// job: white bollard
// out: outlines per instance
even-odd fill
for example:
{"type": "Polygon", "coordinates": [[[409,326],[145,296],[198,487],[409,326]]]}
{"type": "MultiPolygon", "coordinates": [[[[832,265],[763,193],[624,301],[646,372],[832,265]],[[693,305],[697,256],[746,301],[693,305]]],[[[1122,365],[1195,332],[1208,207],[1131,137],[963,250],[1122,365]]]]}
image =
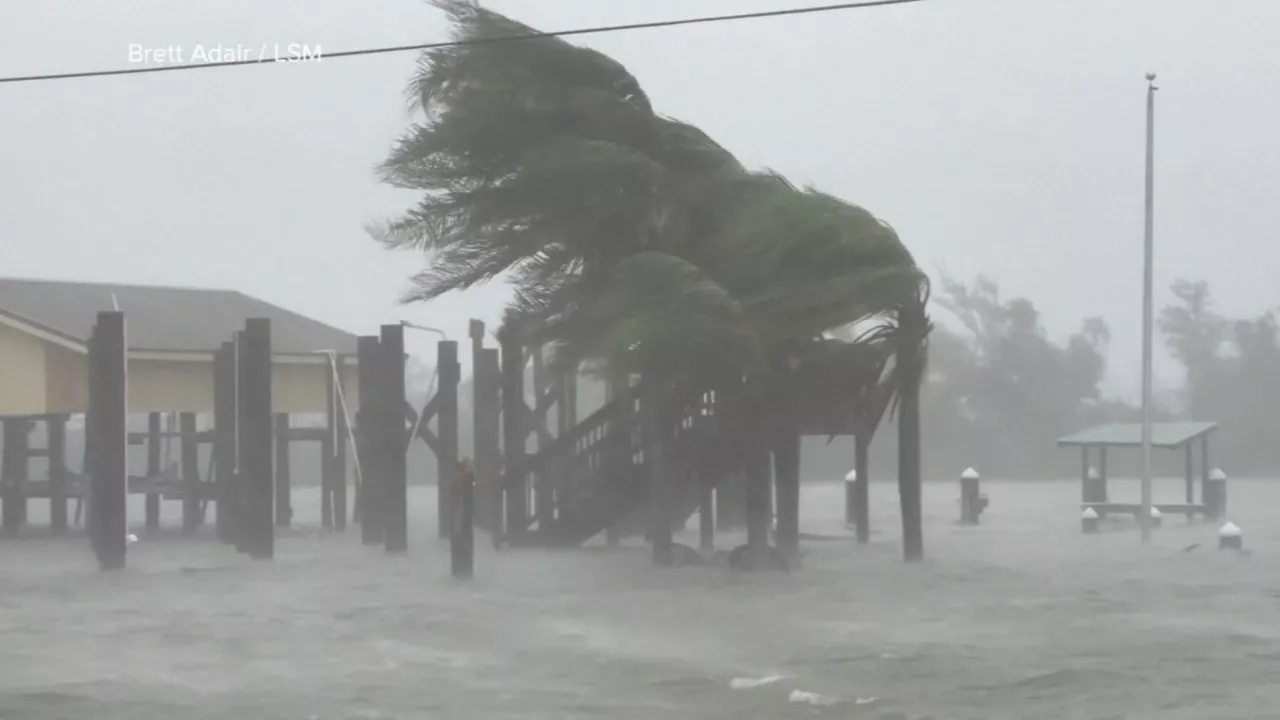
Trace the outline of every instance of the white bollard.
{"type": "Polygon", "coordinates": [[[1210,472],[1202,489],[1203,501],[1206,507],[1206,515],[1211,519],[1221,519],[1226,515],[1227,488],[1227,475],[1220,469],[1215,468],[1210,472]]]}
{"type": "Polygon", "coordinates": [[[1085,534],[1096,534],[1099,529],[1099,517],[1097,512],[1091,507],[1087,507],[1083,512],[1081,516],[1082,529],[1085,534]]]}
{"type": "Polygon", "coordinates": [[[848,472],[845,477],[844,491],[845,499],[845,519],[846,527],[853,527],[857,521],[857,497],[856,493],[857,481],[857,471],[854,469],[848,472]]]}
{"type": "Polygon", "coordinates": [[[961,524],[968,525],[977,525],[982,512],[980,486],[980,475],[974,468],[968,467],[960,475],[961,495],[961,524]]]}
{"type": "Polygon", "coordinates": [[[1219,538],[1219,550],[1242,550],[1242,532],[1241,528],[1232,522],[1228,521],[1220,529],[1218,534],[1219,538]]]}
{"type": "Polygon", "coordinates": [[[1153,505],[1150,511],[1150,519],[1151,527],[1161,527],[1163,515],[1159,508],[1153,505]]]}

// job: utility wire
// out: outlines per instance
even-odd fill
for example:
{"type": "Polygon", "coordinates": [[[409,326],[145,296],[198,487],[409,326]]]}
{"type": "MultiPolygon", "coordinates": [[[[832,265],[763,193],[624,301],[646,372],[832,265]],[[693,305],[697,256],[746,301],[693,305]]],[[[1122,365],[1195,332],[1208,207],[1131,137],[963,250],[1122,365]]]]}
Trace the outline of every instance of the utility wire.
{"type": "MultiPolygon", "coordinates": [[[[535,32],[505,36],[342,51],[330,53],[320,53],[319,59],[329,59],[406,52],[547,38],[574,36],[756,19],[803,15],[924,2],[926,0],[864,0],[860,2],[850,2],[786,9],[603,26],[547,32],[535,32]]],[[[0,77],[0,84],[125,75],[252,65],[298,62],[299,58],[270,56],[263,58],[200,63],[165,65],[134,68],[22,76],[0,77]]]]}

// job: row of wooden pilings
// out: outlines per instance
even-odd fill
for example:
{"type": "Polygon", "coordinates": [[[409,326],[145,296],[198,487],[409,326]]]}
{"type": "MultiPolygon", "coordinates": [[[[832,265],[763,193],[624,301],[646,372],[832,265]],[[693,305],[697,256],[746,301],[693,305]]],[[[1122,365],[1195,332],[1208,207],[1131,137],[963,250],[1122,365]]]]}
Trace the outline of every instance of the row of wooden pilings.
{"type": "MultiPolygon", "coordinates": [[[[217,537],[253,559],[273,558],[276,527],[287,525],[291,518],[288,482],[277,482],[276,474],[282,467],[272,444],[299,434],[287,432],[287,423],[277,420],[273,429],[271,329],[269,320],[254,318],[216,351],[214,362],[214,426],[212,438],[214,458],[217,537]]],[[[358,345],[360,393],[356,438],[357,502],[364,543],[382,545],[392,554],[408,549],[408,520],[406,452],[409,435],[404,423],[405,365],[403,326],[383,325],[380,337],[361,337],[358,345]]],[[[123,312],[100,312],[89,345],[89,407],[86,416],[86,474],[89,479],[87,526],[91,546],[102,570],[124,568],[129,540],[126,516],[127,478],[127,393],[126,326],[123,312]]],[[[437,393],[436,402],[456,404],[442,414],[441,436],[449,434],[454,453],[439,459],[452,464],[457,506],[449,511],[455,531],[454,572],[463,577],[471,574],[470,509],[472,502],[469,467],[457,468],[456,443],[457,344],[441,343],[442,358],[452,354],[454,361],[441,367],[441,388],[454,391],[437,393]]],[[[322,473],[322,504],[327,522],[341,529],[345,515],[345,481],[333,470],[322,473]]],[[[329,364],[333,375],[330,402],[337,403],[341,421],[333,431],[333,455],[325,461],[346,464],[341,444],[346,440],[349,413],[333,361],[329,364]]],[[[65,502],[53,504],[54,525],[65,527],[65,506],[65,502]]],[[[201,497],[192,490],[183,503],[198,506],[201,497]]],[[[148,522],[154,515],[148,498],[148,522]]]]}

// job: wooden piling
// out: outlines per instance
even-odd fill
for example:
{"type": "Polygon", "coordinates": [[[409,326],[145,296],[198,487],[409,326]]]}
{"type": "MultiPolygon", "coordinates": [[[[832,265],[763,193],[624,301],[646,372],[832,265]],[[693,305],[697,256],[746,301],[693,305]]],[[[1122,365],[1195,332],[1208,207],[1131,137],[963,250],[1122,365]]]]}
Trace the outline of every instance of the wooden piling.
{"type": "Polygon", "coordinates": [[[506,515],[505,537],[516,538],[524,534],[529,526],[529,513],[525,467],[526,445],[527,438],[526,427],[528,411],[524,398],[524,349],[521,340],[515,332],[507,329],[501,334],[501,387],[504,466],[503,474],[506,515]]]}
{"type": "Polygon", "coordinates": [[[51,526],[55,534],[62,534],[67,530],[68,510],[66,440],[67,416],[62,415],[46,418],[47,447],[50,487],[50,508],[51,526]]]}
{"type": "Polygon", "coordinates": [[[249,553],[254,544],[254,527],[250,509],[250,473],[246,464],[246,437],[250,429],[245,427],[244,413],[246,388],[245,384],[248,348],[244,330],[235,332],[235,357],[234,384],[236,396],[235,409],[236,417],[235,426],[235,455],[234,500],[236,531],[234,540],[237,551],[241,553],[249,553]]]}
{"type": "Polygon", "coordinates": [[[743,450],[746,457],[746,465],[744,480],[745,509],[747,532],[747,545],[754,562],[760,562],[766,556],[769,545],[769,532],[771,517],[769,498],[770,490],[770,455],[766,445],[758,440],[743,450]]]}
{"type": "Polygon", "coordinates": [[[673,432],[673,418],[668,410],[670,400],[666,395],[666,388],[652,378],[646,378],[642,405],[640,409],[644,435],[644,452],[649,484],[649,516],[648,531],[652,547],[652,559],[654,564],[666,567],[674,564],[673,505],[671,436],[673,432]]]}
{"type": "Polygon", "coordinates": [[[333,466],[331,471],[332,501],[335,530],[339,532],[345,531],[347,524],[348,502],[347,473],[347,457],[350,432],[347,419],[338,367],[339,356],[333,355],[329,357],[329,376],[332,389],[330,396],[334,402],[333,424],[330,429],[333,445],[330,460],[333,466]]]}
{"type": "Polygon", "coordinates": [[[27,499],[25,489],[29,465],[29,434],[32,426],[28,420],[16,418],[7,418],[0,421],[3,431],[3,457],[0,461],[0,492],[2,492],[3,509],[0,513],[0,528],[6,534],[17,534],[25,524],[27,499]]]}
{"type": "Polygon", "coordinates": [[[199,462],[199,444],[196,413],[184,412],[179,415],[181,478],[183,489],[183,500],[182,525],[184,534],[193,534],[197,531],[202,521],[201,502],[201,489],[199,462]]]}
{"type": "Polygon", "coordinates": [[[214,363],[214,439],[212,448],[215,472],[216,494],[216,532],[218,539],[225,543],[234,542],[236,495],[235,473],[236,459],[236,408],[235,375],[236,353],[235,342],[224,342],[216,352],[214,363]]]}
{"type": "MultiPolygon", "coordinates": [[[[162,437],[162,413],[153,411],[147,413],[146,462],[146,477],[153,478],[160,476],[164,469],[161,465],[162,444],[168,441],[162,437]]],[[[161,505],[161,496],[160,491],[146,493],[145,499],[145,529],[149,532],[153,532],[159,529],[160,525],[161,505]]]]}
{"type": "Polygon", "coordinates": [[[473,465],[462,460],[455,468],[455,481],[452,486],[450,496],[454,502],[450,527],[451,572],[454,578],[471,579],[474,571],[474,521],[475,499],[475,475],[473,465]]]}
{"type": "Polygon", "coordinates": [[[357,370],[359,390],[359,408],[357,414],[357,453],[360,470],[359,504],[362,542],[367,545],[383,544],[385,538],[385,511],[382,499],[383,475],[381,460],[384,433],[378,428],[380,417],[380,376],[382,361],[379,337],[373,336],[360,336],[357,341],[357,370]]]}
{"type": "Polygon", "coordinates": [[[382,325],[380,342],[382,366],[379,379],[382,387],[379,393],[379,430],[383,438],[379,448],[382,473],[386,551],[393,553],[406,552],[408,548],[407,474],[406,451],[408,444],[408,431],[405,425],[405,377],[404,330],[402,324],[382,325]]]}
{"type": "Polygon", "coordinates": [[[251,318],[246,321],[241,342],[239,424],[240,468],[244,481],[245,515],[249,531],[247,547],[250,557],[261,560],[270,559],[274,556],[274,490],[272,434],[272,369],[270,321],[264,318],[251,318]]]}
{"type": "Polygon", "coordinates": [[[856,543],[861,544],[868,544],[870,539],[869,508],[869,449],[872,435],[870,431],[861,428],[855,436],[855,467],[856,477],[854,485],[854,497],[856,543]]]}
{"type": "MultiPolygon", "coordinates": [[[[457,341],[443,340],[438,343],[436,412],[437,424],[437,481],[440,486],[439,497],[449,500],[457,479],[458,465],[458,388],[460,380],[460,366],[458,360],[458,345],[457,341]]],[[[448,513],[443,527],[439,528],[439,536],[451,537],[450,524],[453,520],[453,513],[448,513]]]]}
{"type": "Polygon", "coordinates": [[[275,418],[274,452],[275,466],[275,523],[277,527],[288,528],[291,524],[292,513],[291,502],[291,467],[290,448],[291,442],[289,434],[290,426],[290,413],[276,413],[275,418]]]}
{"type": "Polygon", "coordinates": [[[475,459],[474,464],[477,523],[496,537],[501,535],[504,525],[504,495],[501,487],[502,463],[501,436],[501,376],[499,350],[495,348],[481,348],[473,380],[476,386],[474,410],[475,416],[475,459]]]}
{"type": "Polygon", "coordinates": [[[93,387],[90,412],[94,438],[93,443],[89,512],[93,515],[91,542],[101,570],[121,569],[126,565],[127,542],[127,356],[126,327],[124,313],[117,311],[105,311],[98,314],[91,344],[89,381],[93,387]]]}
{"type": "Polygon", "coordinates": [[[795,426],[784,421],[775,436],[774,449],[774,465],[776,506],[776,542],[779,552],[793,565],[799,558],[799,531],[801,448],[801,437],[795,426]]]}
{"type": "Polygon", "coordinates": [[[700,470],[696,480],[699,484],[699,527],[700,543],[699,548],[705,555],[714,551],[714,535],[715,529],[714,506],[714,489],[711,479],[705,470],[700,470]]]}

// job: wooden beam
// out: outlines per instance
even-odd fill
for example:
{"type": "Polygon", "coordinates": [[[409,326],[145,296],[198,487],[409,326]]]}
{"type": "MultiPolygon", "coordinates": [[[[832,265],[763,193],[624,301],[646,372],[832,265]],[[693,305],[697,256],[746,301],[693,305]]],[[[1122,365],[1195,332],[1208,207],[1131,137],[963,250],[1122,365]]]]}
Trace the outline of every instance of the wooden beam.
{"type": "Polygon", "coordinates": [[[197,415],[191,411],[179,414],[179,427],[181,432],[180,451],[181,475],[183,490],[182,528],[184,533],[190,535],[196,533],[202,521],[202,508],[200,488],[199,453],[200,444],[196,441],[197,415]]]}
{"type": "Polygon", "coordinates": [[[384,472],[385,548],[388,553],[406,553],[408,546],[407,476],[406,457],[407,440],[403,409],[405,403],[404,354],[404,328],[399,324],[381,326],[381,382],[383,386],[380,393],[382,421],[379,428],[383,435],[381,464],[384,472]]]}
{"type": "Polygon", "coordinates": [[[216,518],[215,523],[217,537],[226,544],[234,540],[236,499],[235,490],[236,443],[235,344],[231,342],[224,342],[216,353],[214,363],[214,423],[213,456],[215,472],[216,498],[216,518]]]}
{"type": "Polygon", "coordinates": [[[381,462],[383,433],[377,425],[383,420],[379,415],[381,357],[380,339],[376,336],[360,336],[357,341],[358,359],[359,406],[356,423],[357,455],[360,484],[357,499],[363,545],[378,545],[384,542],[383,472],[381,462]]]}
{"type": "Polygon", "coordinates": [[[124,313],[117,311],[98,312],[90,350],[91,417],[93,440],[91,479],[90,526],[95,554],[102,570],[122,569],[126,563],[127,541],[126,506],[127,480],[127,388],[126,329],[124,313]]]}
{"type": "Polygon", "coordinates": [[[437,376],[438,382],[436,395],[438,436],[435,451],[437,462],[437,483],[442,490],[437,495],[446,501],[438,515],[438,537],[443,538],[450,537],[452,516],[452,492],[457,482],[458,446],[458,387],[460,380],[460,366],[458,362],[458,345],[456,341],[445,340],[438,342],[437,376]]]}
{"type": "Polygon", "coordinates": [[[246,321],[241,342],[239,376],[239,424],[240,470],[245,479],[246,518],[249,528],[248,554],[255,559],[271,559],[274,555],[274,476],[272,438],[272,402],[271,327],[268,318],[250,318],[246,321]]]}

